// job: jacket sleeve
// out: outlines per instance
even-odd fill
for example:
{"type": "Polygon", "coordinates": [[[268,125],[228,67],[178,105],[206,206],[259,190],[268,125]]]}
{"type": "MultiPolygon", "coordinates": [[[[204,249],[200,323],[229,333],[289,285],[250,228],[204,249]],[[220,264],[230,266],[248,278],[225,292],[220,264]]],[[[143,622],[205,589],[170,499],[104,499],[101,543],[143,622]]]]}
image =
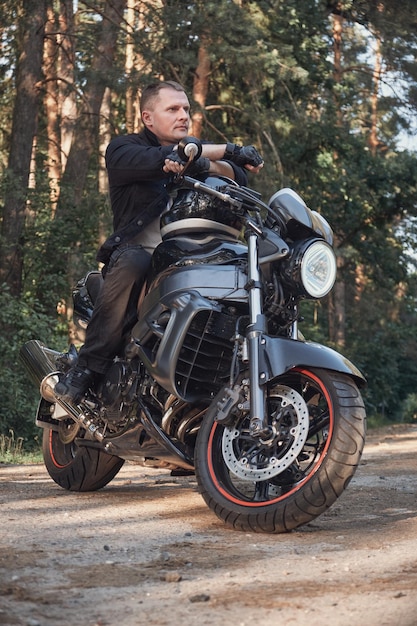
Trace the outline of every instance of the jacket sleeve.
{"type": "Polygon", "coordinates": [[[230,164],[234,171],[235,181],[238,185],[246,186],[248,183],[248,179],[247,174],[245,169],[229,161],[225,160],[226,162],[230,164]]]}
{"type": "MultiPolygon", "coordinates": [[[[127,135],[114,138],[108,145],[105,157],[109,180],[111,186],[123,186],[142,181],[160,180],[169,178],[172,174],[166,173],[162,170],[166,157],[173,151],[174,145],[166,146],[151,146],[142,144],[138,139],[138,135],[127,135]]],[[[233,169],[235,181],[240,185],[247,185],[248,180],[245,169],[227,161],[233,169]]]]}
{"type": "Polygon", "coordinates": [[[105,159],[109,178],[111,185],[122,186],[141,181],[147,181],[167,178],[170,176],[163,171],[163,167],[165,158],[172,150],[174,146],[150,146],[139,143],[134,136],[121,136],[112,140],[107,147],[105,159]]]}

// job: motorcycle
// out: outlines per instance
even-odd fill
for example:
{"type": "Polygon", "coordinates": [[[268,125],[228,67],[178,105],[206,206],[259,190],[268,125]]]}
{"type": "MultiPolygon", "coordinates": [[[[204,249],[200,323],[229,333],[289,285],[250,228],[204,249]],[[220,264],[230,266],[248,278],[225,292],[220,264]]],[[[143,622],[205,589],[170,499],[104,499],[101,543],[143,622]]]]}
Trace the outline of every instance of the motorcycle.
{"type": "MultiPolygon", "coordinates": [[[[302,300],[318,300],[330,293],[336,278],[336,262],[330,225],[320,214],[311,210],[293,189],[281,188],[265,204],[260,194],[225,177],[210,174],[199,180],[188,175],[186,169],[201,153],[201,145],[193,138],[187,138],[180,147],[186,170],[170,184],[170,205],[160,219],[162,241],[154,251],[151,270],[138,303],[138,316],[122,354],[118,355],[105,375],[75,406],[54,395],[54,388],[60,377],[77,361],[77,349],[72,345],[67,353],[60,353],[33,339],[21,347],[21,358],[31,378],[39,387],[41,396],[35,422],[43,431],[43,458],[50,477],[64,489],[81,492],[101,489],[115,477],[126,460],[148,467],[165,468],[179,475],[195,473],[198,489],[210,509],[227,525],[237,530],[270,533],[286,532],[307,523],[326,511],[345,490],[359,463],[365,441],[366,415],[360,390],[367,383],[359,370],[341,354],[320,344],[306,341],[298,329],[302,300]]],[[[100,272],[90,271],[74,289],[74,319],[81,336],[89,322],[102,278],[100,272]]]]}

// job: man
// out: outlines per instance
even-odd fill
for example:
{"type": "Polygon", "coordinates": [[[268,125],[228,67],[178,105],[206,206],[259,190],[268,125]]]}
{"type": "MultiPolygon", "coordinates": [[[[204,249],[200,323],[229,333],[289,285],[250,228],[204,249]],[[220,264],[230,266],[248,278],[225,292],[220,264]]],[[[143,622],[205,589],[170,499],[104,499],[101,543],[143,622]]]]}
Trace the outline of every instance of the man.
{"type": "MultiPolygon", "coordinates": [[[[138,298],[150,265],[152,251],[160,241],[159,219],[167,204],[168,198],[166,183],[173,174],[181,173],[185,165],[178,159],[176,150],[178,143],[187,136],[190,122],[190,103],[182,86],[173,81],[162,81],[145,87],[141,100],[141,116],[144,128],[140,133],[117,137],[109,143],[106,153],[106,165],[108,173],[114,232],[98,251],[97,259],[104,263],[103,273],[105,278],[86,332],[85,342],[80,350],[77,363],[55,387],[55,395],[69,402],[78,403],[97,377],[106,372],[113,359],[121,350],[125,334],[134,326],[138,298]]],[[[201,157],[192,166],[192,176],[209,172],[229,177],[244,185],[248,182],[245,169],[257,173],[264,163],[253,146],[241,148],[232,144],[203,144],[201,157]]]]}

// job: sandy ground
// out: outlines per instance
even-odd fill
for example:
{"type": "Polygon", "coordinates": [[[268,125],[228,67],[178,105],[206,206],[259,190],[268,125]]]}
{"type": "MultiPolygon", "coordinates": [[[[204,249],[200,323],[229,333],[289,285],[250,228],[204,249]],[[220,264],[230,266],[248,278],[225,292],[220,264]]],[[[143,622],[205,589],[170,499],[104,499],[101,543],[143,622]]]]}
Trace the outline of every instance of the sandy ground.
{"type": "Polygon", "coordinates": [[[80,495],[64,491],[50,479],[43,465],[10,466],[0,465],[0,624],[32,626],[102,626],[171,625],[302,626],[415,626],[417,622],[417,425],[400,425],[370,432],[361,464],[348,489],[328,512],[300,530],[280,535],[254,535],[226,529],[198,496],[194,477],[174,478],[167,472],[126,464],[116,478],[103,491],[80,495]]]}

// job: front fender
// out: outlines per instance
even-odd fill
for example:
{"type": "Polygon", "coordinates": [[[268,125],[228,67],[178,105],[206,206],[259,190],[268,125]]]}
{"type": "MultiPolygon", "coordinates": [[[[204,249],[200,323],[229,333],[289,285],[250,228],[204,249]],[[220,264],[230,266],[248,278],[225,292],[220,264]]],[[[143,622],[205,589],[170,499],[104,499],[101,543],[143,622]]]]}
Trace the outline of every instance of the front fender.
{"type": "Polygon", "coordinates": [[[317,343],[301,341],[287,338],[275,338],[263,335],[260,341],[260,372],[264,375],[261,382],[267,382],[296,367],[310,367],[326,369],[346,374],[354,378],[358,386],[366,385],[366,380],[360,371],[344,356],[332,349],[317,343]]]}

